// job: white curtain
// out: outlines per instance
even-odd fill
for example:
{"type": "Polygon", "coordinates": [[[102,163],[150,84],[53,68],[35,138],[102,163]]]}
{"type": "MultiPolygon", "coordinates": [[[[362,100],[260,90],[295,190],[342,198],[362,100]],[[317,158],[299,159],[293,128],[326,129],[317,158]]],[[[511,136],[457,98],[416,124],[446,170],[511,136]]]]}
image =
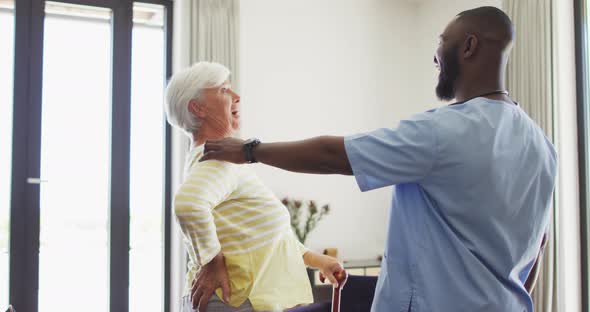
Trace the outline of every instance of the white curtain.
{"type": "MultiPolygon", "coordinates": [[[[232,74],[230,78],[233,90],[239,90],[239,49],[239,0],[174,0],[173,60],[173,71],[175,72],[199,61],[212,61],[220,63],[229,68],[232,74]]],[[[171,245],[171,304],[167,311],[180,311],[180,300],[184,289],[187,260],[180,230],[175,222],[173,221],[171,245]]],[[[189,139],[184,134],[174,130],[172,138],[172,191],[176,190],[181,180],[185,154],[189,147],[189,139]]]]}
{"type": "MultiPolygon", "coordinates": [[[[550,139],[554,140],[554,100],[552,38],[552,12],[550,0],[503,0],[503,9],[511,17],[516,29],[516,41],[509,61],[507,73],[507,86],[511,95],[537,124],[542,128],[550,139]]],[[[552,220],[546,247],[539,272],[539,277],[533,295],[535,311],[542,312],[557,311],[557,281],[555,277],[557,256],[556,249],[556,210],[560,206],[552,206],[552,220]]]]}
{"type": "Polygon", "coordinates": [[[239,91],[239,83],[238,79],[239,68],[238,63],[239,57],[239,36],[238,32],[239,26],[239,0],[194,0],[190,2],[190,59],[191,63],[202,61],[211,61],[220,63],[229,68],[232,73],[232,88],[239,91]]]}
{"type": "Polygon", "coordinates": [[[516,28],[516,42],[513,48],[508,67],[507,78],[508,89],[514,98],[521,101],[522,108],[527,112],[532,119],[536,121],[546,133],[549,138],[553,138],[553,115],[552,52],[552,31],[551,0],[504,0],[504,9],[511,18],[516,28]]]}

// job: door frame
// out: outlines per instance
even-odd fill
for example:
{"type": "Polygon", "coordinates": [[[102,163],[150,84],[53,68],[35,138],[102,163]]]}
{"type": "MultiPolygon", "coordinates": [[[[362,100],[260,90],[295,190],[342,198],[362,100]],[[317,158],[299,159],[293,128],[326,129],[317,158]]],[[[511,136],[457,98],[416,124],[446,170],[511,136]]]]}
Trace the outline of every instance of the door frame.
{"type": "MultiPolygon", "coordinates": [[[[9,301],[20,311],[38,311],[40,209],[39,184],[29,184],[27,178],[40,178],[41,132],[44,14],[45,0],[15,0],[15,13],[13,127],[10,220],[10,262],[9,301]]],[[[110,295],[109,299],[110,311],[129,311],[129,281],[130,217],[129,198],[130,164],[131,51],[133,20],[133,2],[164,5],[166,12],[166,53],[165,68],[166,80],[170,77],[172,69],[172,40],[173,11],[172,0],[57,0],[57,2],[108,8],[112,10],[112,36],[111,123],[111,156],[109,226],[110,258],[110,295]]],[[[163,184],[164,253],[163,257],[164,289],[162,311],[167,311],[170,304],[170,281],[171,181],[171,128],[165,125],[165,172],[163,184]]]]}

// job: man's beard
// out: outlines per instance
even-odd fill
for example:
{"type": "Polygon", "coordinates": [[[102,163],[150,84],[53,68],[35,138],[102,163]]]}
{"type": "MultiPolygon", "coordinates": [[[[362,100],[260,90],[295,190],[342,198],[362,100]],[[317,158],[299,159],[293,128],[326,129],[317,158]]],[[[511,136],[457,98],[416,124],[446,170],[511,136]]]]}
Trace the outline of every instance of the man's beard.
{"type": "Polygon", "coordinates": [[[459,76],[460,71],[457,52],[459,47],[456,46],[451,48],[444,52],[442,59],[439,64],[440,70],[438,78],[438,83],[436,87],[436,94],[439,99],[443,101],[449,101],[455,98],[456,86],[456,82],[459,76]]]}

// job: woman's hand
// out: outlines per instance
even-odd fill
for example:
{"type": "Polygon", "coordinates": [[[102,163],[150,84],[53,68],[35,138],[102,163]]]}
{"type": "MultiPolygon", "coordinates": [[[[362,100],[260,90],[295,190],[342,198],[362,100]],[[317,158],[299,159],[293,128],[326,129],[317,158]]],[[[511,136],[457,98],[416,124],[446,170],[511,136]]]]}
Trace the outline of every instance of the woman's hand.
{"type": "Polygon", "coordinates": [[[202,267],[199,273],[194,280],[192,284],[191,297],[193,308],[198,310],[200,312],[205,312],[210,298],[214,295],[216,289],[220,287],[222,290],[223,302],[228,303],[230,299],[231,292],[228,275],[223,254],[220,252],[216,257],[207,264],[202,267]]]}
{"type": "Polygon", "coordinates": [[[318,268],[323,276],[328,279],[331,284],[338,287],[338,281],[335,275],[338,271],[339,272],[345,271],[342,265],[338,260],[334,258],[329,256],[321,255],[320,264],[318,268]]]}
{"type": "Polygon", "coordinates": [[[321,274],[332,284],[337,287],[338,285],[338,280],[335,276],[336,273],[344,271],[342,264],[335,258],[325,255],[319,254],[315,252],[311,251],[307,251],[303,256],[305,265],[315,268],[319,269],[321,274]]]}

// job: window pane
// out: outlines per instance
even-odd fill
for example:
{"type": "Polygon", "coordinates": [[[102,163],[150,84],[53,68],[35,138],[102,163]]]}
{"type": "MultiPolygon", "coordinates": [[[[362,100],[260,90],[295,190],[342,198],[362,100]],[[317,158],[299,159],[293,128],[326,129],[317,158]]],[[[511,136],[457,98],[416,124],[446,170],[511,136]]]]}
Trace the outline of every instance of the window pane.
{"type": "Polygon", "coordinates": [[[41,184],[40,195],[40,242],[39,311],[109,311],[109,239],[108,226],[109,206],[111,79],[111,11],[104,9],[47,2],[45,9],[42,118],[41,155],[41,179],[46,181],[41,184]]]}
{"type": "Polygon", "coordinates": [[[9,224],[11,169],[12,143],[12,117],[13,95],[13,73],[14,51],[14,1],[0,1],[0,48],[0,91],[0,149],[2,152],[0,154],[0,179],[0,309],[7,307],[8,303],[9,271],[9,224]]]}
{"type": "Polygon", "coordinates": [[[131,118],[130,209],[130,311],[163,311],[163,254],[163,223],[164,183],[165,123],[163,107],[163,93],[165,82],[165,34],[163,22],[164,7],[144,4],[135,4],[132,49],[132,95],[131,118]]]}

